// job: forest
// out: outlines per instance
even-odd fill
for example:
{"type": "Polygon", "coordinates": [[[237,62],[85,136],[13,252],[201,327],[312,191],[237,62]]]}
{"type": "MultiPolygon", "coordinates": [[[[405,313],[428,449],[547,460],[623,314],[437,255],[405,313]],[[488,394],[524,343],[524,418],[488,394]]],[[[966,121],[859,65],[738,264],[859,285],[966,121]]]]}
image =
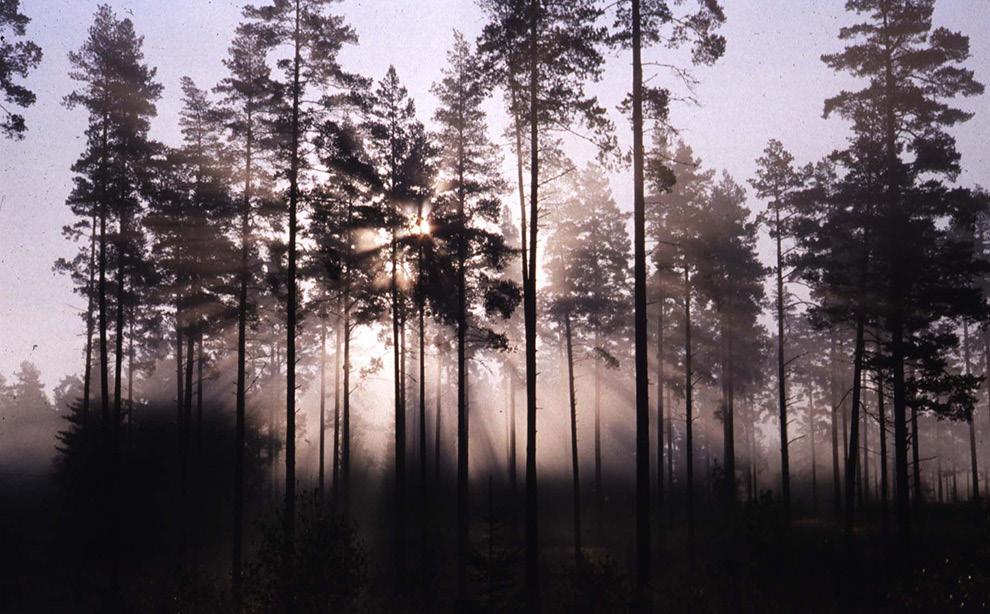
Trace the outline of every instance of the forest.
{"type": "MultiPolygon", "coordinates": [[[[703,161],[678,123],[678,105],[697,105],[700,78],[732,52],[729,0],[461,0],[479,24],[477,37],[437,24],[447,52],[429,85],[434,112],[422,114],[397,69],[365,75],[346,60],[359,43],[352,0],[249,0],[225,41],[224,74],[214,82],[165,83],[148,57],[143,33],[157,16],[101,3],[91,15],[82,44],[68,54],[70,87],[55,101],[86,127],[72,135],[71,190],[56,197],[68,212],[58,259],[45,263],[83,306],[71,323],[84,349],[62,348],[75,369],[48,390],[40,366],[23,355],[0,381],[0,612],[984,612],[990,600],[990,195],[966,172],[987,162],[963,158],[957,139],[986,98],[968,34],[939,24],[939,0],[844,0],[845,22],[828,25],[833,44],[814,54],[848,86],[794,113],[844,127],[839,148],[823,142],[816,158],[801,159],[775,134],[765,135],[751,176],[738,176],[703,161]],[[174,143],[155,138],[166,98],[181,100],[174,143]],[[596,89],[617,67],[623,71],[617,107],[596,89]]],[[[28,112],[53,90],[31,84],[48,51],[36,42],[31,1],[0,0],[0,168],[40,164],[17,154],[16,144],[55,137],[28,112]]],[[[0,267],[14,262],[16,228],[1,228],[0,267]]],[[[0,312],[0,340],[23,325],[0,312]]],[[[0,208],[35,206],[7,199],[0,184],[0,208]]]]}

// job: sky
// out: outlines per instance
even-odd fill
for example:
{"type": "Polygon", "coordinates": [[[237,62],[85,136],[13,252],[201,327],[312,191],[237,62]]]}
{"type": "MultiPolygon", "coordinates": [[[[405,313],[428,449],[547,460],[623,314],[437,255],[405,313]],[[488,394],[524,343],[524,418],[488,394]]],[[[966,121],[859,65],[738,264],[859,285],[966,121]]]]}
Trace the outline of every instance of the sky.
{"type": "MultiPolygon", "coordinates": [[[[43,63],[24,83],[38,95],[38,103],[24,113],[30,131],[22,142],[0,141],[0,374],[10,377],[22,360],[32,360],[41,370],[49,391],[63,376],[81,371],[84,327],[79,315],[86,304],[71,291],[69,280],[51,270],[55,259],[73,254],[75,247],[61,237],[61,228],[72,220],[65,201],[71,187],[71,165],[82,151],[86,112],[66,109],[60,102],[75,86],[68,76],[68,53],[82,46],[98,2],[94,0],[21,0],[22,11],[32,18],[28,36],[44,49],[43,63]]],[[[841,49],[836,33],[851,20],[840,0],[725,0],[727,53],[715,66],[696,69],[698,105],[680,104],[673,109],[674,124],[707,167],[728,170],[741,184],[754,174],[755,162],[769,138],[779,138],[801,163],[817,160],[843,143],[848,130],[841,120],[821,118],[823,100],[855,82],[832,72],[820,62],[821,54],[841,49]]],[[[392,63],[418,105],[419,116],[428,124],[436,104],[429,87],[439,79],[455,28],[473,39],[480,31],[485,19],[473,0],[343,0],[338,7],[358,33],[360,45],[345,50],[340,61],[348,70],[379,79],[392,63]]],[[[158,78],[165,88],[151,136],[173,145],[178,142],[179,79],[188,74],[202,87],[210,87],[224,76],[223,59],[240,12],[240,1],[200,0],[122,0],[108,2],[120,15],[132,18],[138,33],[145,37],[145,61],[158,68],[158,78]]],[[[990,0],[939,0],[935,24],[964,32],[971,37],[972,57],[968,65],[982,82],[990,82],[990,0]]],[[[962,101],[960,106],[977,114],[972,121],[955,131],[965,170],[958,182],[963,185],[990,185],[990,96],[962,101]]],[[[626,52],[611,54],[603,80],[591,89],[609,109],[616,109],[631,82],[630,58],[626,52]]],[[[612,176],[612,189],[621,208],[632,210],[631,174],[619,171],[612,176]]],[[[501,134],[505,119],[499,99],[489,104],[493,138],[501,134]]],[[[657,48],[644,54],[645,61],[683,61],[684,55],[657,48]]],[[[628,122],[615,111],[614,118],[620,142],[627,146],[631,138],[628,122]]],[[[587,148],[575,147],[575,158],[587,158],[587,148]]],[[[753,200],[749,204],[756,211],[763,205],[753,200]]]]}

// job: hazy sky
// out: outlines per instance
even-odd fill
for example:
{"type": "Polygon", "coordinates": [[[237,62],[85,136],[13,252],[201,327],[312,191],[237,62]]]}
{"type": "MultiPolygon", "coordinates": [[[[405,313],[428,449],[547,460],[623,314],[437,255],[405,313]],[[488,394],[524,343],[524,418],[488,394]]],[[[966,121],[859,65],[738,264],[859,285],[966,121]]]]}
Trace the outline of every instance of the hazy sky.
{"type": "MultiPolygon", "coordinates": [[[[61,228],[72,219],[64,202],[71,185],[70,166],[82,150],[85,111],[63,109],[60,101],[74,86],[67,76],[67,53],[83,44],[97,0],[22,0],[22,10],[30,17],[29,36],[44,48],[44,61],[26,84],[38,94],[38,103],[25,113],[30,132],[23,142],[0,141],[0,371],[9,377],[21,360],[30,359],[40,367],[49,390],[65,374],[80,372],[83,325],[78,316],[85,303],[72,293],[68,279],[51,272],[54,259],[74,253],[75,248],[61,238],[61,228]]],[[[841,0],[726,0],[728,53],[715,67],[695,71],[702,83],[697,92],[701,107],[680,106],[675,109],[675,122],[706,165],[730,171],[741,183],[753,174],[754,161],[770,137],[780,138],[801,162],[815,160],[843,142],[847,132],[842,122],[821,120],[822,101],[850,82],[830,72],[819,60],[821,53],[838,49],[837,32],[848,19],[841,0]]],[[[428,120],[435,104],[428,88],[439,77],[454,28],[474,37],[484,22],[473,0],[344,0],[339,6],[360,36],[360,45],[345,52],[342,63],[350,70],[378,79],[392,63],[417,102],[421,118],[428,120]]],[[[240,12],[241,2],[213,0],[124,0],[109,2],[120,14],[132,17],[138,32],[145,36],[146,61],[155,66],[165,88],[152,136],[174,145],[178,139],[179,77],[189,74],[202,88],[214,85],[223,75],[222,60],[240,12]]],[[[973,58],[969,64],[984,83],[990,81],[990,0],[940,0],[935,22],[971,36],[973,58]]],[[[986,96],[961,103],[978,115],[956,133],[966,169],[959,183],[990,185],[990,105],[986,96]]],[[[594,89],[613,110],[630,86],[629,58],[625,54],[611,58],[605,80],[594,89]]],[[[612,185],[619,205],[631,210],[631,187],[627,172],[614,175],[612,185]]],[[[498,135],[503,118],[497,101],[492,101],[493,135],[498,135]]],[[[628,125],[616,114],[620,140],[627,142],[628,125]]],[[[647,59],[664,57],[665,50],[648,53],[647,59]]]]}

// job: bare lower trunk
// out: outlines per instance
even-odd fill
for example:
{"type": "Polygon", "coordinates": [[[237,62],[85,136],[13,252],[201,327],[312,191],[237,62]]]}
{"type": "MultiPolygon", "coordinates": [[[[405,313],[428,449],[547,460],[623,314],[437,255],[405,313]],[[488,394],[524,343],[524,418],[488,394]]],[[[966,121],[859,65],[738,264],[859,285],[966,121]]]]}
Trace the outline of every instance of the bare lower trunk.
{"type": "Polygon", "coordinates": [[[577,429],[576,400],[575,391],[571,324],[570,315],[565,315],[565,330],[569,404],[572,477],[573,495],[573,534],[575,568],[580,570],[581,560],[581,525],[580,502],[580,480],[578,446],[577,429]]]}
{"type": "Polygon", "coordinates": [[[688,545],[690,562],[693,568],[695,552],[694,483],[693,466],[694,462],[693,445],[693,391],[691,306],[691,291],[689,270],[685,265],[684,272],[684,305],[685,327],[685,433],[686,489],[688,527],[688,545]]]}
{"type": "Polygon", "coordinates": [[[530,170],[529,257],[526,262],[528,269],[524,277],[524,311],[527,405],[525,507],[525,610],[531,614],[537,614],[541,609],[541,594],[539,560],[538,489],[536,465],[537,375],[536,350],[537,324],[536,285],[539,207],[538,193],[539,183],[539,91],[539,56],[538,47],[540,4],[539,0],[529,0],[529,78],[530,170]]]}

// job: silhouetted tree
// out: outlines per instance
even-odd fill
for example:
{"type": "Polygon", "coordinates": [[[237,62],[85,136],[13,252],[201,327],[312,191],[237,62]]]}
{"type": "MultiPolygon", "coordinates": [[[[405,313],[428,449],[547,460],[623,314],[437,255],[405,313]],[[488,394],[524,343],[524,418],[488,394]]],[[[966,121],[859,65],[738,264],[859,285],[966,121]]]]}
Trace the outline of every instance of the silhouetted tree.
{"type": "Polygon", "coordinates": [[[537,369],[536,358],[537,322],[537,255],[541,176],[540,171],[540,143],[545,132],[571,128],[577,120],[589,127],[598,139],[607,142],[610,127],[604,112],[595,99],[584,92],[584,83],[600,78],[604,60],[600,50],[608,33],[598,24],[603,12],[596,0],[541,2],[537,0],[492,0],[482,3],[488,18],[480,45],[484,54],[500,67],[501,84],[511,89],[517,84],[525,83],[525,115],[529,124],[529,218],[525,221],[529,244],[525,247],[527,270],[523,279],[526,352],[527,406],[527,462],[525,508],[526,607],[530,611],[538,611],[540,602],[538,520],[536,457],[537,369]]]}
{"type": "Polygon", "coordinates": [[[482,107],[487,93],[477,57],[461,34],[455,33],[454,45],[448,53],[448,66],[442,79],[432,88],[440,103],[434,117],[438,126],[437,139],[439,180],[445,188],[438,192],[429,220],[435,248],[428,261],[426,282],[435,314],[453,323],[456,329],[457,383],[457,571],[458,602],[463,604],[466,597],[467,564],[470,553],[469,485],[468,340],[472,328],[479,333],[480,346],[493,345],[504,348],[507,341],[485,325],[478,312],[510,317],[518,301],[518,286],[501,276],[511,254],[505,239],[497,230],[502,207],[499,197],[506,188],[499,172],[500,160],[497,149],[488,137],[486,117],[482,107]]]}
{"type": "Polygon", "coordinates": [[[337,59],[342,48],[357,41],[356,34],[343,18],[329,11],[338,0],[272,0],[270,4],[245,7],[244,17],[273,48],[289,56],[278,59],[278,67],[284,71],[284,79],[277,84],[276,114],[274,127],[279,136],[277,148],[279,175],[288,181],[288,216],[286,338],[286,422],[284,527],[286,535],[286,546],[290,553],[294,544],[296,473],[295,445],[296,391],[296,333],[298,313],[297,254],[298,213],[300,197],[300,172],[304,166],[307,130],[312,126],[317,108],[308,96],[312,93],[325,92],[337,86],[350,87],[355,78],[343,70],[337,59]]]}
{"type": "Polygon", "coordinates": [[[661,120],[666,117],[670,92],[662,88],[644,86],[642,48],[657,44],[662,40],[669,46],[692,45],[692,59],[694,63],[711,64],[721,56],[725,47],[724,38],[714,32],[726,20],[722,9],[716,0],[698,1],[697,13],[677,8],[678,3],[665,0],[628,0],[617,5],[617,42],[632,51],[632,87],[629,99],[631,109],[634,204],[633,220],[634,282],[634,336],[636,387],[636,428],[637,532],[636,575],[637,607],[649,608],[650,555],[649,500],[650,493],[649,412],[647,287],[644,119],[644,105],[651,118],[661,120]]]}
{"type": "Polygon", "coordinates": [[[856,91],[844,91],[825,102],[825,115],[838,114],[865,127],[861,119],[864,109],[873,109],[877,122],[870,126],[880,143],[883,160],[879,190],[882,227],[870,236],[878,245],[877,269],[883,272],[883,287],[878,290],[885,298],[881,316],[887,334],[886,345],[892,376],[897,512],[902,541],[906,545],[911,534],[908,502],[907,419],[908,397],[905,371],[917,333],[942,316],[963,310],[958,289],[950,290],[949,278],[967,288],[966,259],[955,251],[939,249],[944,236],[935,220],[939,217],[962,214],[949,201],[946,189],[936,183],[918,184],[920,174],[939,174],[951,177],[958,173],[958,154],[946,128],[968,120],[971,115],[950,105],[952,98],[982,94],[983,86],[974,79],[972,71],[961,66],[969,57],[968,37],[931,24],[936,0],[849,0],[845,7],[863,20],[840,30],[839,38],[849,44],[844,50],[821,58],[833,70],[848,72],[866,81],[865,87],[856,91]]]}
{"type": "Polygon", "coordinates": [[[3,0],[0,4],[0,91],[6,104],[0,104],[0,110],[3,114],[0,124],[0,131],[5,137],[13,139],[22,139],[27,129],[24,117],[16,111],[20,108],[28,108],[36,102],[36,94],[16,81],[27,77],[30,71],[40,64],[42,57],[42,49],[31,40],[24,40],[31,19],[20,12],[20,0],[3,0]]]}

